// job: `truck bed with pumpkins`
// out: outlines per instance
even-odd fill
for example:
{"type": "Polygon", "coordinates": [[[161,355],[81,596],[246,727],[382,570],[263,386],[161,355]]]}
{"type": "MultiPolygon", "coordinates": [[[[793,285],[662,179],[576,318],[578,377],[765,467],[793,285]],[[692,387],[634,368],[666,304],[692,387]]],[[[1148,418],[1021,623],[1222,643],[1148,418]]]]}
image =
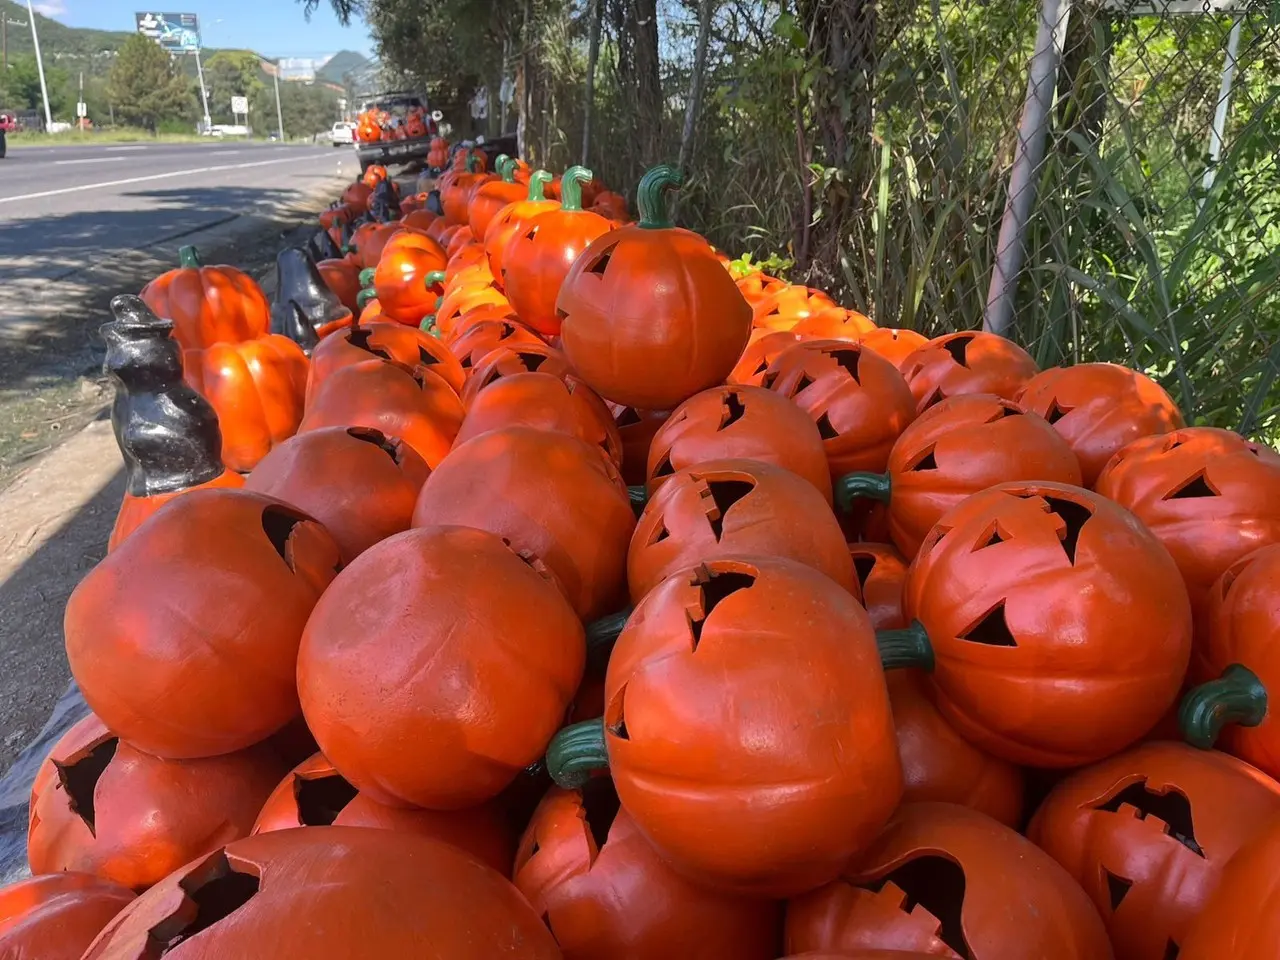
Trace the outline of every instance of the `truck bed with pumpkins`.
{"type": "Polygon", "coordinates": [[[422,98],[412,92],[392,92],[375,95],[363,101],[357,123],[356,134],[357,154],[362,172],[375,165],[402,164],[417,160],[427,161],[433,137],[438,133],[438,122],[442,115],[437,111],[429,113],[422,98]]]}

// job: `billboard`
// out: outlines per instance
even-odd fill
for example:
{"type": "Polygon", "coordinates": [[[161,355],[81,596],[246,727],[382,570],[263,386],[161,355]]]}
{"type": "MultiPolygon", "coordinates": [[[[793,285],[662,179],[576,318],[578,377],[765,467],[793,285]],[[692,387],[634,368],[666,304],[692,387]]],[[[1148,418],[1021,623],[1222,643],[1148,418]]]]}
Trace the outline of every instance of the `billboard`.
{"type": "Polygon", "coordinates": [[[279,58],[277,62],[280,78],[285,81],[301,81],[310,82],[315,80],[318,69],[322,66],[325,61],[307,58],[279,58]]]}
{"type": "Polygon", "coordinates": [[[137,32],[156,41],[162,48],[171,53],[194,53],[200,51],[200,40],[198,18],[195,13],[135,13],[137,32]]]}

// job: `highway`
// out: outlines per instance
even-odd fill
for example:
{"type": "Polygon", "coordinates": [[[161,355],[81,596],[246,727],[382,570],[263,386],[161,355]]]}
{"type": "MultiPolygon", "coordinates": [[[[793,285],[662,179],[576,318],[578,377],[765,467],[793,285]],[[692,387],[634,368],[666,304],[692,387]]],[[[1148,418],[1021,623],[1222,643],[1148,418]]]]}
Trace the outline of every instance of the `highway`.
{"type": "Polygon", "coordinates": [[[350,148],[269,145],[220,141],[207,144],[138,144],[9,148],[7,159],[0,160],[0,292],[8,281],[51,281],[89,264],[100,263],[120,252],[151,247],[247,214],[261,213],[312,192],[341,171],[353,176],[357,168],[350,148]]]}

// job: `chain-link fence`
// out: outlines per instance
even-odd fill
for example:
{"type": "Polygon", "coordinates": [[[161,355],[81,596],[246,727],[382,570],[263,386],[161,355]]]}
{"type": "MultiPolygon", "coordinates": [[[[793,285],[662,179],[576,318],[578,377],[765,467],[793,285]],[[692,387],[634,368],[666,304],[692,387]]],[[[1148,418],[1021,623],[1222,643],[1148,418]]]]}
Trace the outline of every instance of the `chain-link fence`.
{"type": "MultiPolygon", "coordinates": [[[[658,6],[660,97],[654,101],[635,49],[644,0],[599,0],[601,32],[587,161],[609,184],[623,190],[649,163],[688,155],[689,182],[681,198],[680,217],[732,255],[748,253],[775,272],[828,289],[886,326],[912,327],[928,334],[991,325],[1025,345],[1042,365],[1098,360],[1125,362],[1158,378],[1194,420],[1274,438],[1280,430],[1280,170],[1280,23],[1271,5],[1224,0],[1006,0],[801,0],[795,6],[712,0],[702,100],[683,143],[691,80],[696,71],[700,4],[666,0],[658,6]],[[661,122],[645,124],[646,101],[658,104],[661,122]]],[[[535,162],[556,168],[582,160],[591,0],[549,9],[510,61],[526,106],[525,143],[535,162]]]]}

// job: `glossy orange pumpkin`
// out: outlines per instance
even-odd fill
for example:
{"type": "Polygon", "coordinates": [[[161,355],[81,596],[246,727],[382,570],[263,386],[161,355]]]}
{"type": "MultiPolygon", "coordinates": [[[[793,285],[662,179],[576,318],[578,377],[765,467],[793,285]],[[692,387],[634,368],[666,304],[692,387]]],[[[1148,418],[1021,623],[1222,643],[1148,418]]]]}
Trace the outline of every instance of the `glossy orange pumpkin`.
{"type": "Polygon", "coordinates": [[[1230,858],[1250,845],[1255,835],[1280,814],[1280,785],[1247,765],[1216,751],[1199,751],[1183,744],[1160,742],[1146,744],[1078,772],[1058,784],[1040,807],[1028,830],[1028,837],[1062,864],[1089,895],[1106,923],[1117,956],[1142,960],[1162,960],[1177,953],[1189,927],[1215,889],[1230,858]]]}
{"type": "Polygon", "coordinates": [[[460,391],[465,381],[466,373],[452,352],[437,339],[420,330],[396,323],[377,321],[358,325],[325,338],[312,352],[306,394],[309,405],[332,373],[343,367],[377,358],[395,361],[410,367],[420,365],[437,375],[456,391],[460,391]]]}
{"type": "Polygon", "coordinates": [[[491,310],[500,309],[504,316],[512,312],[509,301],[498,289],[490,284],[467,284],[455,287],[446,294],[438,306],[432,326],[442,338],[449,338],[462,326],[464,321],[470,313],[483,309],[491,310]]]}
{"type": "Polygon", "coordinates": [[[717,261],[706,241],[696,234],[672,226],[663,209],[663,193],[682,183],[675,168],[660,166],[648,171],[639,188],[640,223],[604,234],[585,250],[564,279],[555,309],[562,319],[563,348],[581,377],[605,399],[645,409],[666,409],[724,381],[745,349],[751,327],[751,311],[730,277],[717,261]]]}
{"type": "Polygon", "coordinates": [[[452,224],[465,226],[468,222],[468,208],[472,196],[478,187],[497,178],[484,173],[482,166],[472,154],[464,159],[465,169],[451,177],[440,189],[441,202],[445,219],[452,224]]]}
{"type": "Polygon", "coordinates": [[[341,574],[321,600],[307,625],[298,658],[298,688],[307,722],[325,756],[351,784],[377,802],[445,810],[461,809],[492,799],[541,754],[577,690],[584,669],[585,643],[581,624],[536,556],[517,553],[495,534],[458,526],[429,526],[397,535],[371,548],[341,574]],[[467,624],[467,638],[459,635],[459,624],[467,624]]]}
{"type": "Polygon", "coordinates": [[[362,289],[359,280],[360,267],[356,261],[345,258],[324,260],[317,263],[317,269],[326,285],[341,302],[353,315],[359,312],[358,297],[362,289]]]}
{"type": "Polygon", "coordinates": [[[624,405],[609,403],[609,407],[613,414],[623,446],[622,475],[628,485],[642,487],[646,484],[648,453],[654,436],[670,416],[671,411],[640,411],[624,405]]]}
{"type": "Polygon", "coordinates": [[[874,328],[861,334],[857,340],[864,348],[872,350],[889,360],[901,370],[907,358],[913,353],[928,344],[928,339],[912,329],[874,328]]]}
{"type": "Polygon", "coordinates": [[[388,172],[385,166],[375,164],[368,167],[364,172],[361,181],[372,190],[382,181],[388,179],[388,172]]]}
{"type": "Polygon", "coordinates": [[[299,430],[299,434],[327,427],[366,427],[403,440],[433,469],[444,459],[462,422],[464,410],[458,396],[444,379],[425,366],[410,367],[399,363],[374,359],[344,366],[330,374],[314,395],[299,430]]]}
{"type": "Polygon", "coordinates": [[[903,609],[903,593],[907,572],[907,563],[891,545],[868,542],[857,542],[848,545],[860,594],[873,626],[877,629],[897,629],[907,626],[907,621],[903,609]]]}
{"type": "Polygon", "coordinates": [[[885,474],[853,473],[835,480],[837,500],[847,507],[859,496],[888,503],[890,537],[905,556],[914,557],[925,537],[945,512],[973,494],[998,483],[1020,480],[1039,480],[1078,485],[1081,479],[1078,461],[1071,449],[1042,417],[1024,412],[1016,403],[987,394],[955,396],[925,410],[915,422],[906,428],[890,450],[885,474]]]}
{"type": "MultiPolygon", "coordinates": [[[[752,304],[753,327],[777,331],[788,331],[816,315],[840,310],[837,304],[824,292],[801,285],[781,283],[773,286],[767,293],[763,292],[752,304]]],[[[824,338],[829,334],[821,334],[824,338]]]]}
{"type": "Polygon", "coordinates": [[[435,303],[443,291],[440,284],[447,261],[445,252],[437,242],[429,237],[408,231],[403,231],[389,240],[383,250],[374,273],[373,284],[376,296],[381,303],[384,314],[397,321],[416,326],[429,314],[434,312],[435,303]]]}
{"type": "Polygon", "coordinates": [[[904,781],[904,803],[932,801],[958,804],[985,814],[1013,829],[1019,829],[1023,812],[1025,786],[1022,772],[1017,766],[989,755],[962,739],[939,713],[934,705],[927,679],[916,671],[889,671],[887,678],[904,781]]]}
{"type": "Polygon", "coordinates": [[[915,403],[907,383],[891,362],[851,341],[813,339],[801,341],[781,352],[770,365],[761,384],[794,402],[812,418],[819,428],[832,477],[838,478],[854,470],[884,471],[893,444],[915,418],[915,403]]]}
{"type": "Polygon", "coordinates": [[[468,225],[462,225],[449,237],[446,249],[447,258],[451,258],[466,248],[475,245],[475,239],[468,225]]]}
{"type": "Polygon", "coordinates": [[[836,583],[857,595],[852,560],[841,530],[828,504],[810,483],[790,471],[762,461],[722,459],[705,462],[673,473],[647,504],[632,536],[628,553],[628,582],[632,603],[638,602],[664,579],[707,560],[738,556],[767,556],[791,559],[826,574],[836,583]]]}
{"type": "MultiPolygon", "coordinates": [[[[346,187],[341,199],[345,204],[349,204],[362,212],[367,209],[368,201],[372,194],[373,188],[362,181],[357,181],[346,187]]],[[[379,135],[374,135],[369,140],[377,140],[379,135]]]]}
{"type": "Polygon", "coordinates": [[[514,884],[546,922],[568,960],[625,957],[635,960],[670,960],[677,957],[732,958],[736,960],[773,960],[781,905],[720,894],[691,883],[665,865],[620,806],[607,778],[597,778],[578,790],[551,789],[538,805],[521,842],[515,863],[514,884]]]}
{"type": "Polygon", "coordinates": [[[730,458],[759,460],[781,466],[803,476],[829,500],[831,493],[831,481],[821,434],[811,417],[782,395],[759,387],[737,386],[707,389],[679,406],[653,437],[648,454],[647,484],[650,497],[675,471],[711,460],[730,458]]]}
{"type": "Polygon", "coordinates": [[[371,545],[409,528],[417,496],[430,471],[420,456],[405,442],[365,427],[332,427],[306,432],[280,445],[259,464],[247,481],[246,489],[279,499],[322,523],[338,545],[342,562],[347,565],[371,545]]]}
{"type": "Polygon", "coordinates": [[[769,898],[796,895],[835,878],[847,860],[867,846],[895,808],[901,794],[901,774],[886,691],[867,614],[848,591],[823,574],[790,560],[761,558],[713,560],[663,582],[642,599],[620,635],[607,665],[604,718],[563,729],[548,750],[548,769],[562,786],[578,785],[591,767],[608,764],[622,804],[643,834],[671,866],[703,886],[769,898]],[[761,696],[762,676],[786,676],[761,696]]]}
{"type": "Polygon", "coordinates": [[[374,268],[378,266],[383,251],[388,242],[403,229],[400,223],[367,223],[356,229],[352,242],[362,269],[374,268]]]}
{"type": "Polygon", "coordinates": [[[540,213],[524,221],[520,229],[514,233],[502,255],[502,286],[520,320],[544,336],[558,336],[561,329],[561,318],[557,310],[557,301],[561,288],[575,261],[593,242],[613,229],[611,222],[600,215],[582,208],[582,183],[591,179],[591,171],[575,165],[564,173],[561,207],[540,213]]]}
{"type": "Polygon", "coordinates": [[[626,554],[635,521],[617,469],[598,450],[569,435],[520,426],[487,432],[454,449],[423,486],[414,515],[415,528],[453,524],[487,530],[507,540],[518,553],[539,559],[551,571],[575,611],[586,621],[616,610],[625,595],[626,554]]]}
{"type": "Polygon", "coordinates": [[[1116,364],[1088,363],[1064,368],[1054,367],[1039,373],[1026,383],[1017,398],[1023,408],[1043,416],[1067,441],[1080,460],[1085,485],[1092,487],[1109,460],[1125,445],[1142,437],[1167,433],[1185,426],[1181,412],[1164,390],[1144,374],[1116,364]]]}
{"type": "Polygon", "coordinates": [[[467,220],[472,236],[482,241],[489,224],[508,204],[524,200],[528,192],[526,184],[515,182],[515,161],[503,154],[497,158],[495,166],[500,178],[482,184],[476,188],[469,204],[467,220]]]}
{"type": "Polygon", "coordinates": [[[544,194],[545,185],[551,180],[551,176],[546,170],[536,170],[530,178],[525,199],[510,203],[491,219],[482,239],[492,274],[500,284],[502,276],[503,258],[506,247],[527,220],[536,215],[558,207],[560,201],[546,198],[544,194]]]}
{"type": "Polygon", "coordinates": [[[560,377],[533,371],[499,378],[477,395],[471,404],[454,443],[458,446],[490,430],[521,426],[566,434],[599,449],[616,465],[621,463],[623,446],[608,406],[584,384],[574,376],[560,377]]]}
{"type": "Polygon", "coordinates": [[[240,490],[194,490],[171,502],[86,575],[69,598],[63,623],[68,661],[86,701],[109,729],[138,748],[160,757],[181,759],[215,756],[249,747],[284,725],[299,712],[293,672],[298,641],[315,601],[334,576],[339,561],[338,546],[319,523],[270,498],[240,490]]]}
{"type": "Polygon", "coordinates": [[[725,266],[735,278],[735,283],[752,309],[754,317],[758,308],[767,303],[777,294],[790,286],[785,280],[765,273],[761,270],[753,270],[739,277],[730,268],[726,258],[725,266]]]}
{"type": "Polygon", "coordinates": [[[848,866],[838,880],[792,901],[787,908],[786,943],[788,951],[823,950],[838,951],[874,948],[921,952],[930,956],[1016,960],[1110,960],[1112,953],[1103,924],[1086,895],[1055,861],[1013,830],[979,813],[951,803],[904,803],[872,847],[848,866]]]}
{"type": "Polygon", "coordinates": [[[470,409],[479,394],[500,379],[525,373],[536,372],[557,377],[562,379],[575,373],[564,354],[558,350],[543,343],[506,343],[500,344],[475,363],[460,395],[464,407],[470,409]]]}
{"type": "Polygon", "coordinates": [[[1274,820],[1234,856],[1223,872],[1216,890],[1191,925],[1177,960],[1272,960],[1280,948],[1280,820],[1274,820]]]}
{"type": "Polygon", "coordinates": [[[1012,400],[1039,370],[1034,361],[1019,345],[998,335],[983,332],[967,331],[937,337],[910,355],[900,366],[921,411],[949,397],[973,393],[991,394],[1012,400]]]}
{"type": "Polygon", "coordinates": [[[1140,739],[1171,706],[1183,680],[1191,647],[1190,608],[1175,565],[1158,540],[1127,511],[1081,488],[1051,483],[1008,483],[973,495],[945,514],[926,539],[912,565],[905,592],[906,613],[914,621],[906,631],[881,635],[885,666],[932,666],[939,711],[967,741],[1010,762],[1043,767],[1072,767],[1099,760],[1140,739]]]}
{"type": "Polygon", "coordinates": [[[248,472],[278,444],[295,434],[302,419],[308,371],[308,361],[300,346],[287,336],[271,334],[254,340],[215,343],[202,351],[188,350],[183,355],[184,376],[189,385],[208,400],[217,414],[222,435],[222,459],[229,469],[248,472]]]}
{"type": "Polygon", "coordinates": [[[108,926],[86,953],[84,960],[102,960],[163,954],[169,960],[225,960],[269,955],[274,960],[316,960],[327,957],[373,957],[454,960],[461,957],[501,957],[505,960],[559,960],[560,954],[551,935],[517,891],[496,872],[443,842],[402,833],[347,827],[320,827],[267,833],[239,840],[177,871],[133,903],[108,926]]]}
{"type": "Polygon", "coordinates": [[[158,316],[173,321],[173,335],[184,350],[202,349],[217,343],[257,339],[266,335],[270,327],[270,304],[255,281],[242,271],[230,266],[203,267],[195,247],[186,245],[179,252],[180,266],[149,282],[140,293],[141,298],[158,316]]]}
{"type": "Polygon", "coordinates": [[[772,331],[765,328],[754,328],[751,333],[748,344],[739,360],[727,378],[727,383],[761,386],[770,365],[780,354],[803,338],[791,331],[772,331]]]}
{"type": "Polygon", "coordinates": [[[594,211],[618,224],[629,222],[630,216],[626,198],[622,195],[612,191],[602,190],[596,196],[591,206],[594,211]]]}
{"type": "Polygon", "coordinates": [[[1230,431],[1207,427],[1194,427],[1140,439],[1122,448],[1105,467],[1096,484],[1097,491],[1133,512],[1165,545],[1180,569],[1198,617],[1203,618],[1213,582],[1236,561],[1259,547],[1280,542],[1280,455],[1267,446],[1249,441],[1230,431]]]}
{"type": "Polygon", "coordinates": [[[1274,777],[1280,777],[1280,727],[1268,702],[1280,689],[1280,544],[1273,544],[1245,556],[1226,570],[1210,590],[1205,619],[1207,628],[1199,638],[1192,659],[1191,680],[1199,685],[1188,694],[1181,706],[1181,722],[1188,741],[1204,749],[1216,745],[1274,777]]]}
{"type": "Polygon", "coordinates": [[[461,367],[465,371],[470,370],[498,347],[506,347],[514,349],[532,344],[541,345],[544,341],[522,324],[510,318],[486,317],[455,327],[454,336],[446,341],[450,349],[458,359],[461,367]]]}
{"type": "Polygon", "coordinates": [[[146,889],[191,860],[223,844],[248,835],[259,810],[281,775],[283,766],[272,750],[259,746],[223,756],[189,760],[167,760],[149,756],[110,732],[92,713],[76,724],[56,743],[38,771],[32,789],[27,855],[33,874],[70,870],[90,873],[135,890],[146,889]]]}
{"type": "Polygon", "coordinates": [[[11,960],[79,960],[96,935],[135,897],[131,891],[119,885],[85,873],[59,873],[27,878],[0,889],[0,955],[11,960]]]}
{"type": "Polygon", "coordinates": [[[386,806],[368,798],[348,783],[323,754],[317,753],[301,763],[286,775],[263,805],[252,831],[256,834],[278,830],[329,825],[373,828],[420,835],[444,842],[467,853],[504,876],[510,875],[516,840],[496,804],[485,804],[460,811],[437,811],[386,806]]]}
{"type": "Polygon", "coordinates": [[[809,316],[802,318],[791,328],[793,332],[805,337],[811,337],[817,339],[834,339],[858,342],[866,334],[876,329],[874,323],[867,317],[857,311],[833,305],[815,310],[811,308],[809,316]]]}

